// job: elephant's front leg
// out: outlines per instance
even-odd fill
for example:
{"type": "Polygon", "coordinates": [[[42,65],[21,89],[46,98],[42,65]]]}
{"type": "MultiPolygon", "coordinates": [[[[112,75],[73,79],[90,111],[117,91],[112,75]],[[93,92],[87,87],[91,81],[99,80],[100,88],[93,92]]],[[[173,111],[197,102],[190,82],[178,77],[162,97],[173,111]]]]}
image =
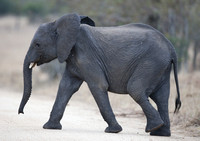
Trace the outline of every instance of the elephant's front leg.
{"type": "Polygon", "coordinates": [[[99,108],[101,114],[104,120],[107,122],[108,126],[105,130],[105,132],[110,133],[117,133],[123,130],[122,129],[122,128],[118,123],[115,118],[115,116],[112,110],[109,100],[108,96],[107,91],[106,89],[103,89],[103,87],[97,87],[99,86],[101,86],[97,84],[97,86],[92,85],[89,85],[89,87],[99,108]]]}
{"type": "Polygon", "coordinates": [[[68,102],[71,97],[79,88],[82,83],[82,80],[80,80],[74,77],[66,70],[64,74],[60,83],[59,88],[58,90],[56,99],[48,121],[43,127],[45,129],[61,129],[62,127],[61,123],[60,125],[60,120],[61,120],[66,106],[68,102]]]}

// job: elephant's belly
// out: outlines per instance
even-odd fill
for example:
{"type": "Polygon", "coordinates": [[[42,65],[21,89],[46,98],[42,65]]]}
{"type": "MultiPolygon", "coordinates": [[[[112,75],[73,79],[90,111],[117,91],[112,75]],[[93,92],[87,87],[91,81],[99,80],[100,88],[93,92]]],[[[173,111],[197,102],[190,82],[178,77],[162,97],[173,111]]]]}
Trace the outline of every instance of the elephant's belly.
{"type": "Polygon", "coordinates": [[[110,80],[109,81],[109,86],[108,91],[115,93],[122,94],[127,94],[128,93],[127,90],[127,86],[128,80],[126,80],[118,76],[118,77],[113,78],[110,80]]]}
{"type": "Polygon", "coordinates": [[[115,86],[111,85],[112,86],[109,85],[108,91],[111,92],[119,94],[128,94],[127,90],[127,86],[121,86],[123,85],[119,86],[115,86]]]}
{"type": "Polygon", "coordinates": [[[113,93],[122,94],[128,94],[127,90],[124,89],[124,90],[116,88],[114,88],[114,89],[109,87],[108,91],[113,93]]]}

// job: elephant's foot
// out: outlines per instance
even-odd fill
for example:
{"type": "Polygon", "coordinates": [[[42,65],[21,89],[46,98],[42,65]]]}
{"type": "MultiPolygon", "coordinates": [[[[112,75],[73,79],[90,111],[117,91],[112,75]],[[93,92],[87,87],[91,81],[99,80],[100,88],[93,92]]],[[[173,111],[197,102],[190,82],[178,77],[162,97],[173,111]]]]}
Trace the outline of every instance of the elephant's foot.
{"type": "Polygon", "coordinates": [[[58,130],[62,129],[62,126],[59,122],[57,123],[49,121],[45,124],[44,124],[43,128],[46,129],[58,129],[58,130]]]}
{"type": "Polygon", "coordinates": [[[163,120],[161,118],[157,119],[153,119],[152,121],[152,119],[148,121],[147,119],[147,123],[146,127],[145,132],[151,132],[156,130],[163,126],[164,124],[163,120]]]}
{"type": "Polygon", "coordinates": [[[155,136],[171,136],[170,128],[165,126],[166,125],[163,126],[160,128],[154,131],[150,132],[150,135],[155,136]]]}
{"type": "Polygon", "coordinates": [[[105,130],[106,133],[117,133],[121,131],[122,131],[122,127],[118,124],[114,125],[112,125],[108,126],[105,130]]]}

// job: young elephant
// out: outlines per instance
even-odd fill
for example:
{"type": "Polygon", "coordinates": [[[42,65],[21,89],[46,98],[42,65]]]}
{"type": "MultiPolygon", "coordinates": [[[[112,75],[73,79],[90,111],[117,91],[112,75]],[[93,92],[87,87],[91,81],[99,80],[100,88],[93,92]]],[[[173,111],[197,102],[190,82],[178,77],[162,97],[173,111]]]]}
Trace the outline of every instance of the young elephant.
{"type": "Polygon", "coordinates": [[[50,120],[42,127],[46,129],[62,129],[60,122],[67,104],[72,95],[79,89],[84,80],[87,84],[95,100],[104,119],[108,125],[104,132],[115,133],[120,132],[122,129],[116,120],[109,101],[107,91],[122,94],[129,94],[141,107],[147,119],[146,132],[150,132],[151,135],[170,136],[170,124],[168,110],[168,104],[170,85],[170,74],[172,63],[174,66],[174,73],[177,89],[177,95],[175,112],[178,112],[181,105],[177,73],[177,59],[174,47],[159,31],[147,25],[141,24],[131,24],[113,27],[94,27],[94,23],[88,16],[80,16],[76,14],[65,15],[54,22],[43,24],[39,27],[34,36],[24,61],[24,66],[23,70],[24,76],[24,91],[23,96],[18,113],[22,113],[25,105],[30,97],[32,86],[31,82],[32,68],[37,64],[38,66],[57,58],[61,62],[67,62],[66,68],[59,86],[57,97],[50,115],[50,120]],[[150,104],[148,96],[157,104],[158,111],[150,104]]]}

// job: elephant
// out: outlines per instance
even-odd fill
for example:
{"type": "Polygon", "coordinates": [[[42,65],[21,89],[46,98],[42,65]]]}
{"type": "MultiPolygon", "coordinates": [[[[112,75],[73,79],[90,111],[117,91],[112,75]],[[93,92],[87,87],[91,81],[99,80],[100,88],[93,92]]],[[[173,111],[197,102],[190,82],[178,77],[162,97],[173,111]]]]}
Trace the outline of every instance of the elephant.
{"type": "Polygon", "coordinates": [[[160,136],[171,136],[169,115],[168,106],[168,102],[170,90],[170,75],[172,64],[173,66],[177,95],[175,102],[175,113],[178,112],[181,106],[177,69],[177,57],[175,49],[168,39],[159,31],[148,25],[140,23],[132,23],[124,25],[108,27],[96,27],[94,21],[87,16],[81,16],[76,13],[71,13],[63,16],[52,22],[41,24],[37,30],[31,42],[24,60],[23,70],[24,86],[23,96],[19,107],[18,114],[23,113],[23,110],[31,94],[32,84],[32,70],[35,65],[39,66],[58,58],[60,63],[66,62],[65,71],[60,82],[56,99],[51,112],[49,120],[43,126],[44,129],[62,129],[61,120],[67,104],[72,96],[80,87],[83,82],[86,82],[96,102],[103,119],[107,122],[108,126],[104,131],[108,133],[117,133],[123,130],[116,119],[110,104],[108,96],[108,92],[112,92],[118,94],[129,94],[131,98],[139,104],[144,113],[147,121],[145,131],[151,135],[160,136]],[[156,110],[149,101],[149,97],[158,105],[156,110]]]}

